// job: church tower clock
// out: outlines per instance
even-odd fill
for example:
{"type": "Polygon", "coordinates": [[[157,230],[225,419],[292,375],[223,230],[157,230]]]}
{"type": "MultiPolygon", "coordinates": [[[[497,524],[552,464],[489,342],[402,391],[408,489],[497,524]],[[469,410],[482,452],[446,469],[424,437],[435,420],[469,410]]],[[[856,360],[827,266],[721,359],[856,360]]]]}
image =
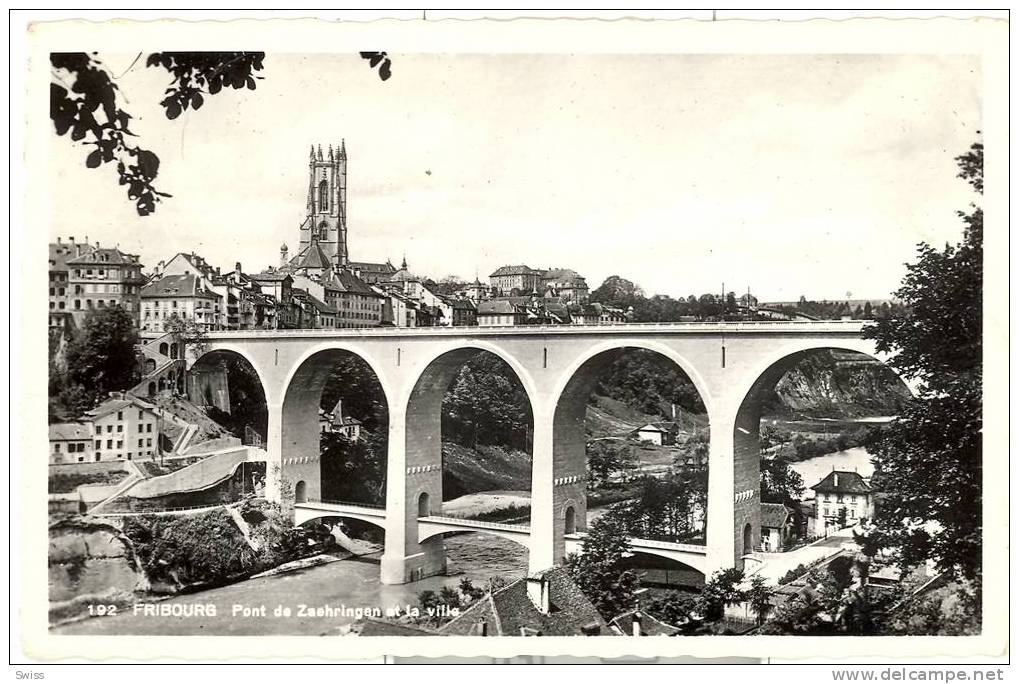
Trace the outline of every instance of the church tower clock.
{"type": "Polygon", "coordinates": [[[309,158],[309,180],[307,204],[307,216],[300,229],[300,245],[298,255],[316,241],[335,267],[345,266],[348,262],[346,216],[347,182],[347,159],[345,143],[341,142],[340,146],[335,149],[329,144],[327,155],[323,153],[321,145],[312,147],[309,158]]]}

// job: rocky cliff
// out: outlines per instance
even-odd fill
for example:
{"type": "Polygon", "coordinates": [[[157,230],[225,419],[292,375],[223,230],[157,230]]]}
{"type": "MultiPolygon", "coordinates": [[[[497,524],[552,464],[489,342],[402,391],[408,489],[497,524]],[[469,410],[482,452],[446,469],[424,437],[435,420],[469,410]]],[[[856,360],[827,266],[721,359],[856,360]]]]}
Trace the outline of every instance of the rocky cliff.
{"type": "Polygon", "coordinates": [[[875,360],[853,353],[824,350],[813,353],[802,360],[779,381],[768,403],[768,413],[775,415],[799,414],[815,417],[845,418],[863,416],[884,416],[897,415],[910,396],[909,390],[892,370],[875,360]]]}

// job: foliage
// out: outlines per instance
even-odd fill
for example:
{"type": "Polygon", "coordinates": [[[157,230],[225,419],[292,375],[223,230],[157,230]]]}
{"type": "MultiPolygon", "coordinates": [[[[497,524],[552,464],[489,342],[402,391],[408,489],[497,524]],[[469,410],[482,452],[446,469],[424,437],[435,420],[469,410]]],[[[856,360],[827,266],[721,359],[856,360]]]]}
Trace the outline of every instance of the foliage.
{"type": "Polygon", "coordinates": [[[76,333],[68,345],[66,353],[66,372],[50,365],[49,394],[55,396],[69,414],[78,415],[91,408],[111,392],[129,389],[138,381],[138,363],[135,350],[138,338],[131,315],[119,306],[95,309],[87,315],[82,326],[76,333]]]}
{"type": "Polygon", "coordinates": [[[698,531],[693,527],[692,513],[697,509],[704,510],[707,503],[707,468],[692,468],[671,473],[665,480],[647,476],[641,480],[641,488],[636,499],[615,505],[604,515],[618,522],[630,537],[676,541],[688,537],[698,531]]]}
{"type": "Polygon", "coordinates": [[[761,489],[761,500],[765,502],[778,503],[784,503],[788,501],[797,501],[801,498],[805,485],[799,473],[792,469],[788,459],[780,455],[762,457],[760,461],[761,475],[760,485],[761,489]]]}
{"type": "Polygon", "coordinates": [[[726,607],[740,603],[746,600],[746,595],[740,586],[744,579],[744,572],[734,567],[722,570],[716,571],[705,584],[697,600],[697,611],[707,622],[714,622],[722,619],[726,607]]]}
{"type": "Polygon", "coordinates": [[[239,576],[255,566],[254,554],[240,533],[231,517],[222,508],[204,513],[185,516],[144,516],[124,518],[124,534],[130,538],[150,580],[177,586],[200,583],[218,583],[239,576]]]}
{"type": "Polygon", "coordinates": [[[198,325],[195,320],[181,317],[175,312],[163,322],[163,328],[165,332],[171,335],[174,340],[181,345],[183,350],[190,349],[195,357],[201,356],[207,348],[208,344],[207,334],[204,328],[198,325]]]}
{"type": "Polygon", "coordinates": [[[603,617],[608,620],[634,607],[635,603],[635,592],[639,584],[639,577],[633,570],[626,567],[626,560],[630,553],[628,545],[629,536],[624,526],[614,516],[606,515],[593,522],[588,529],[588,534],[583,538],[583,554],[570,554],[566,559],[566,567],[573,579],[603,617]]]}
{"type": "Polygon", "coordinates": [[[388,411],[385,394],[377,377],[367,362],[353,354],[345,354],[335,362],[322,389],[320,408],[331,412],[338,401],[342,401],[343,412],[362,421],[362,427],[369,431],[385,433],[388,429],[388,411]]]}
{"type": "Polygon", "coordinates": [[[658,353],[641,349],[633,349],[620,356],[602,376],[596,388],[596,393],[623,402],[632,408],[644,413],[671,418],[670,404],[675,404],[692,413],[705,414],[705,408],[699,394],[690,379],[675,363],[658,353]]]}
{"type": "Polygon", "coordinates": [[[697,604],[697,599],[688,593],[672,590],[668,590],[655,595],[644,604],[647,612],[659,619],[674,626],[679,626],[691,619],[696,610],[697,604]]]}
{"type": "Polygon", "coordinates": [[[385,504],[386,468],[386,451],[362,440],[349,440],[341,434],[328,432],[321,435],[321,481],[323,498],[327,499],[380,504],[385,504]]]}
{"type": "Polygon", "coordinates": [[[622,442],[615,442],[611,440],[592,440],[586,444],[587,466],[591,476],[590,485],[598,487],[603,487],[609,484],[613,475],[620,472],[627,472],[636,466],[636,459],[630,446],[622,442]]]}
{"type": "MultiPolygon", "coordinates": [[[[155,182],[160,170],[160,160],[157,154],[129,141],[136,135],[129,127],[133,118],[122,106],[129,100],[121,92],[115,78],[95,53],[51,53],[50,116],[58,136],[70,134],[71,140],[93,148],[85,158],[88,169],[115,162],[120,185],[127,186],[128,199],[134,201],[139,216],[146,216],[155,211],[157,203],[172,195],[156,190],[155,182]]],[[[226,88],[255,90],[264,59],[264,52],[154,52],[145,61],[146,67],[163,69],[170,75],[170,81],[160,103],[168,119],[173,120],[189,109],[198,110],[209,96],[216,95],[226,88]]],[[[383,82],[391,76],[391,61],[384,52],[361,52],[373,70],[376,66],[383,82]]]]}
{"type": "MultiPolygon", "coordinates": [[[[979,207],[960,215],[965,225],[962,243],[939,250],[921,243],[916,263],[908,265],[907,273],[896,295],[908,308],[899,318],[881,320],[865,330],[865,336],[875,340],[878,350],[891,354],[889,364],[900,373],[921,383],[921,393],[885,431],[872,447],[875,465],[874,485],[886,495],[875,521],[890,543],[897,547],[905,567],[933,558],[941,568],[970,579],[979,578],[982,543],[982,250],[983,215],[979,207]]],[[[983,147],[978,143],[959,159],[960,175],[980,191],[983,181],[983,147]]]]}
{"type": "Polygon", "coordinates": [[[465,363],[459,370],[442,402],[442,430],[445,438],[472,448],[480,444],[494,444],[522,449],[528,449],[528,434],[533,423],[530,404],[527,395],[515,374],[504,361],[492,354],[481,352],[465,363]]]}
{"type": "Polygon", "coordinates": [[[982,598],[980,583],[963,580],[914,598],[907,599],[894,609],[884,620],[884,629],[889,633],[899,635],[976,635],[981,633],[982,598]]]}
{"type": "Polygon", "coordinates": [[[371,68],[378,68],[378,75],[382,81],[387,81],[391,76],[391,61],[386,52],[359,52],[360,56],[368,61],[371,68]]]}
{"type": "Polygon", "coordinates": [[[755,575],[750,582],[750,587],[746,593],[746,600],[757,617],[757,621],[759,625],[763,623],[771,609],[771,598],[774,592],[771,587],[767,586],[765,581],[760,575],[755,575]]]}
{"type": "Polygon", "coordinates": [[[807,573],[808,568],[804,564],[799,564],[794,568],[785,573],[780,579],[778,583],[780,585],[785,585],[801,577],[807,573]]]}

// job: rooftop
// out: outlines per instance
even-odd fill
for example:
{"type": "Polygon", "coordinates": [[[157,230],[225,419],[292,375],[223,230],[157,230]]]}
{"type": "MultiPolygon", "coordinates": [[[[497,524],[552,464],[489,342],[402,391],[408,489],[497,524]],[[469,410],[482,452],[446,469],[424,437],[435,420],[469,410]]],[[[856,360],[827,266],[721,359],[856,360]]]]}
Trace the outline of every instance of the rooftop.
{"type": "Polygon", "coordinates": [[[169,297],[173,296],[186,297],[218,298],[218,295],[204,288],[201,284],[201,280],[197,275],[190,274],[186,275],[169,275],[151,281],[141,288],[141,298],[169,297]]]}
{"type": "Polygon", "coordinates": [[[842,471],[834,470],[817,484],[811,488],[817,492],[832,493],[872,493],[872,489],[858,472],[852,471],[842,471]]]}
{"type": "Polygon", "coordinates": [[[781,503],[761,503],[761,526],[771,528],[781,528],[786,524],[790,516],[794,513],[793,509],[781,503]]]}
{"type": "Polygon", "coordinates": [[[528,596],[527,583],[532,580],[523,578],[503,588],[480,599],[440,629],[443,634],[480,636],[479,625],[484,622],[489,636],[519,636],[540,634],[546,636],[584,635],[590,633],[606,633],[607,625],[588,598],[583,594],[563,567],[555,567],[541,573],[537,576],[548,583],[549,612],[545,614],[538,610],[528,596]]]}
{"type": "Polygon", "coordinates": [[[92,438],[87,424],[73,422],[71,423],[58,423],[49,425],[49,441],[78,440],[87,440],[92,438]]]}

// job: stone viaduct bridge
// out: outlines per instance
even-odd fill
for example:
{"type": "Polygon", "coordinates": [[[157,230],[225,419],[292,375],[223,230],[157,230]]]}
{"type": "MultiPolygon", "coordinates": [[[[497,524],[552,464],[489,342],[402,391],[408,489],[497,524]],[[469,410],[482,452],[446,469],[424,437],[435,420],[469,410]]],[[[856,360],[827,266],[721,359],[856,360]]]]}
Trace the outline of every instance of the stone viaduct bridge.
{"type": "MultiPolygon", "coordinates": [[[[710,438],[706,545],[696,553],[676,548],[664,553],[708,575],[716,569],[742,565],[743,556],[760,543],[759,428],[763,403],[780,378],[810,350],[833,349],[859,352],[884,361],[872,342],[861,337],[861,321],[791,322],[624,324],[600,326],[554,326],[242,331],[211,332],[201,358],[190,360],[191,366],[211,364],[224,355],[237,354],[249,362],[261,380],[268,408],[267,493],[278,501],[283,481],[294,488],[298,522],[328,516],[368,518],[386,531],[380,578],[388,584],[404,583],[445,570],[445,554],[441,532],[465,527],[434,515],[441,512],[442,484],[440,411],[442,399],[460,367],[480,350],[495,354],[513,369],[530,400],[534,423],[530,526],[509,532],[529,549],[529,571],[537,572],[558,563],[586,527],[585,405],[603,371],[627,349],[643,349],[663,355],[682,369],[697,389],[709,416],[710,438]],[[384,512],[343,511],[321,503],[318,414],[322,390],[331,369],[346,354],[356,354],[375,372],[384,394],[389,413],[386,502],[384,512]]],[[[638,550],[652,552],[655,541],[638,550]]]]}

